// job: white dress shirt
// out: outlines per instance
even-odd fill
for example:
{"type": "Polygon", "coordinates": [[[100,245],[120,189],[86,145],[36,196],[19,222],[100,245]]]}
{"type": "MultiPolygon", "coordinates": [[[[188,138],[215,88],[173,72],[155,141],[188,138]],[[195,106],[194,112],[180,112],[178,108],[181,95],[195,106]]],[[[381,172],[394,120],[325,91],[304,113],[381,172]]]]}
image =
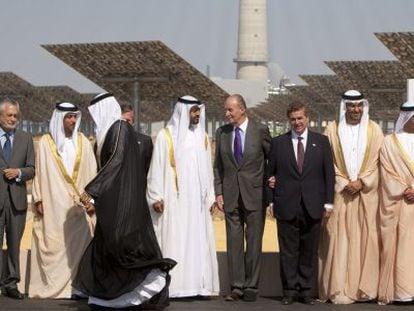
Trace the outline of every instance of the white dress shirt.
{"type": "Polygon", "coordinates": [[[297,152],[298,146],[297,148],[298,142],[298,138],[299,136],[302,137],[302,142],[304,149],[304,153],[306,152],[306,148],[308,137],[308,129],[306,128],[304,132],[300,135],[298,134],[293,130],[290,132],[292,133],[291,137],[295,155],[296,161],[297,159],[297,152]]]}

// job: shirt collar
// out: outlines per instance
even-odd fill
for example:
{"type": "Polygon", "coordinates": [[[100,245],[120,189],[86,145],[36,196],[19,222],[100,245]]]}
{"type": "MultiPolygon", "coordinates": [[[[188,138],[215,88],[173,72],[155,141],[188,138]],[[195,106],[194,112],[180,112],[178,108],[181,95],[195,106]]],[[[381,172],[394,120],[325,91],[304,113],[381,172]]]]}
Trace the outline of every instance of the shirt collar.
{"type": "MultiPolygon", "coordinates": [[[[0,127],[0,137],[4,136],[5,132],[6,133],[2,127],[0,127]]],[[[15,130],[11,130],[13,131],[8,132],[9,136],[12,137],[14,136],[15,132],[15,130]]]]}
{"type": "MultiPolygon", "coordinates": [[[[238,126],[242,131],[244,133],[246,132],[248,124],[248,118],[246,117],[245,121],[239,126],[238,126]]],[[[235,126],[234,129],[236,128],[235,126]]]]}
{"type": "Polygon", "coordinates": [[[300,135],[297,134],[293,129],[291,131],[292,135],[292,139],[298,140],[296,139],[300,136],[304,139],[302,140],[305,140],[306,142],[308,135],[308,128],[306,128],[304,132],[300,135]]]}

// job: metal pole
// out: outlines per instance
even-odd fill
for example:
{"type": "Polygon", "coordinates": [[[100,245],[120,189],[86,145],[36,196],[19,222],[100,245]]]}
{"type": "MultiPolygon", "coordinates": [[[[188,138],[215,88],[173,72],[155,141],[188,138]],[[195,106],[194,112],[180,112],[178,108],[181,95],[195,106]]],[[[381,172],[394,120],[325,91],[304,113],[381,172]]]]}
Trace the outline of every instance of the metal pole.
{"type": "Polygon", "coordinates": [[[139,96],[139,83],[138,81],[134,81],[133,84],[133,103],[135,118],[135,129],[137,132],[141,132],[140,125],[140,117],[139,96]]]}
{"type": "Polygon", "coordinates": [[[322,131],[322,123],[321,125],[322,121],[321,118],[320,113],[321,112],[317,111],[318,117],[318,121],[317,119],[318,125],[318,132],[321,133],[322,131]]]}

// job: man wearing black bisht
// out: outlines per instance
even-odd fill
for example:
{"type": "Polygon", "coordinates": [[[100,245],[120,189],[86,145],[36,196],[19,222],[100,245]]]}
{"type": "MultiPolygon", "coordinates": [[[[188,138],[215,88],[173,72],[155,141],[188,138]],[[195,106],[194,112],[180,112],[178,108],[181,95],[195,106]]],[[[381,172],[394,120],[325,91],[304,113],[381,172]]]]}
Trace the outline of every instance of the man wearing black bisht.
{"type": "Polygon", "coordinates": [[[112,94],[106,93],[97,96],[92,100],[89,110],[96,125],[97,158],[100,169],[97,175],[86,187],[81,199],[88,211],[96,209],[97,221],[94,238],[86,250],[80,263],[78,272],[73,286],[89,296],[89,304],[92,309],[121,308],[139,308],[148,304],[159,309],[168,305],[168,291],[169,277],[168,272],[176,263],[172,260],[163,258],[154,232],[145,196],[145,173],[137,161],[138,148],[134,130],[131,125],[121,119],[121,108],[112,94]]]}

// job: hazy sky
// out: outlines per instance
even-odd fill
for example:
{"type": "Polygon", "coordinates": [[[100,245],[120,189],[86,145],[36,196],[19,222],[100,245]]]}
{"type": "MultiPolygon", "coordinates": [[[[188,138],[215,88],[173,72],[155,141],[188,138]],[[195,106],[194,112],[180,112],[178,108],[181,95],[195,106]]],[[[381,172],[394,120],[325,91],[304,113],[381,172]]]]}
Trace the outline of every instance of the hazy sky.
{"type": "MultiPolygon", "coordinates": [[[[41,44],[160,40],[202,72],[210,65],[210,75],[234,79],[236,66],[233,62],[237,51],[238,0],[49,0],[0,0],[0,71],[12,71],[35,85],[68,85],[81,92],[99,91],[96,86],[42,48],[41,44]]],[[[414,0],[268,0],[268,34],[269,56],[272,62],[277,62],[294,82],[303,83],[296,75],[301,74],[322,74],[331,73],[324,64],[323,60],[381,60],[394,59],[392,55],[372,33],[377,32],[414,31],[414,0]]]]}

